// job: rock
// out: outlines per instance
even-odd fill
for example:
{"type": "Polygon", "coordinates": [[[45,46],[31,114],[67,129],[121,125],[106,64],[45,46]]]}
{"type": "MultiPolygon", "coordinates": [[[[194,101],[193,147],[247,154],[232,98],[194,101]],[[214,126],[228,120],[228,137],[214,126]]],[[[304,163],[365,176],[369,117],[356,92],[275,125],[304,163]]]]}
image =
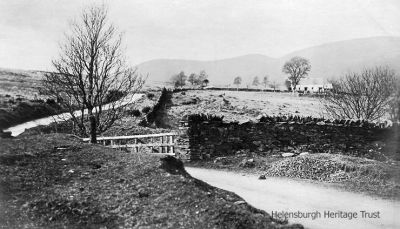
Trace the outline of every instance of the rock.
{"type": "Polygon", "coordinates": [[[300,156],[303,155],[308,155],[310,153],[308,152],[303,152],[299,154],[300,156]]]}
{"type": "Polygon", "coordinates": [[[266,176],[264,175],[260,175],[258,179],[261,180],[265,180],[266,178],[266,176]]]}
{"type": "Polygon", "coordinates": [[[321,121],[316,123],[318,125],[325,125],[325,122],[321,121]]]}
{"type": "Polygon", "coordinates": [[[237,201],[233,203],[236,205],[239,205],[247,203],[244,201],[237,201]]]}
{"type": "Polygon", "coordinates": [[[282,157],[292,157],[296,154],[292,153],[282,153],[282,155],[281,153],[282,157]]]}
{"type": "Polygon", "coordinates": [[[219,163],[224,164],[224,165],[229,163],[228,159],[226,158],[228,157],[217,157],[214,161],[214,163],[219,163]]]}
{"type": "Polygon", "coordinates": [[[250,168],[255,166],[255,163],[254,159],[243,159],[241,163],[238,165],[241,167],[250,168]]]}
{"type": "Polygon", "coordinates": [[[149,195],[149,193],[146,189],[142,188],[138,190],[139,197],[142,198],[150,196],[149,195]]]}

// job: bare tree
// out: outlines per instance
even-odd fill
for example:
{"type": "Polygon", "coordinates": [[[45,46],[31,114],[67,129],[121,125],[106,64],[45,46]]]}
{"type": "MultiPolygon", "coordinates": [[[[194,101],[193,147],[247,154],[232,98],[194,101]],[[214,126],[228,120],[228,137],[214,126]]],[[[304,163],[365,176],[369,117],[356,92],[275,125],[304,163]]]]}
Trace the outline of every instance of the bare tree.
{"type": "Polygon", "coordinates": [[[394,97],[394,94],[396,86],[395,75],[394,71],[386,67],[378,67],[370,69],[366,69],[359,73],[350,73],[333,83],[334,87],[333,90],[328,93],[324,100],[326,111],[335,118],[340,118],[359,119],[371,121],[375,121],[383,117],[387,113],[390,103],[394,97]]]}
{"type": "Polygon", "coordinates": [[[311,69],[311,66],[308,60],[302,57],[294,57],[289,60],[289,61],[285,63],[282,69],[283,72],[289,75],[288,79],[291,83],[291,88],[293,92],[299,83],[301,79],[306,77],[311,69]]]}
{"type": "Polygon", "coordinates": [[[267,75],[263,77],[262,86],[263,84],[264,88],[265,90],[266,88],[267,87],[269,82],[269,78],[268,75],[267,75]]]}
{"type": "Polygon", "coordinates": [[[197,84],[199,85],[203,85],[204,81],[207,80],[208,76],[205,70],[201,70],[197,78],[197,84]]]}
{"type": "Polygon", "coordinates": [[[182,87],[186,85],[186,83],[187,77],[183,71],[182,71],[178,74],[173,76],[172,79],[173,82],[175,86],[176,87],[184,88],[182,87]]]}
{"type": "Polygon", "coordinates": [[[194,73],[192,73],[188,78],[188,80],[193,87],[195,84],[197,84],[198,80],[198,78],[196,74],[194,73]]]}
{"type": "Polygon", "coordinates": [[[273,87],[273,91],[275,92],[278,85],[276,81],[272,81],[269,85],[272,89],[273,87]]]}
{"type": "Polygon", "coordinates": [[[60,46],[60,54],[59,58],[52,61],[55,71],[54,73],[46,74],[43,80],[43,85],[46,93],[50,96],[58,100],[62,105],[68,109],[77,132],[85,136],[90,136],[92,143],[96,143],[96,138],[97,134],[103,132],[113,125],[122,115],[124,109],[129,102],[129,99],[140,89],[144,82],[142,78],[137,75],[136,70],[127,66],[125,59],[124,51],[121,46],[122,42],[122,35],[117,32],[116,27],[107,21],[107,9],[103,6],[91,6],[83,11],[79,20],[70,24],[70,31],[65,36],[65,40],[60,46]],[[123,95],[124,99],[112,98],[113,93],[123,95]],[[106,106],[104,102],[110,102],[106,106]],[[89,127],[85,124],[89,121],[89,127]]]}
{"type": "Polygon", "coordinates": [[[253,86],[258,86],[260,84],[258,76],[255,76],[252,83],[253,86]]]}
{"type": "Polygon", "coordinates": [[[239,76],[238,76],[234,78],[234,85],[236,85],[238,91],[238,88],[242,81],[242,78],[239,76]]]}

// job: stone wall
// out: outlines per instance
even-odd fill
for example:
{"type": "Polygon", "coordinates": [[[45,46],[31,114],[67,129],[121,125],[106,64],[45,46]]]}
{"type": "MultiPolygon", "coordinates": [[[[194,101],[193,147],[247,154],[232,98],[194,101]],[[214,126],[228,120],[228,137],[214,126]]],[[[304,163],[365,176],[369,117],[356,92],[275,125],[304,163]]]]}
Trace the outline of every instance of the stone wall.
{"type": "Polygon", "coordinates": [[[244,150],[261,154],[279,154],[285,152],[299,153],[303,152],[314,153],[340,153],[355,156],[362,156],[380,160],[384,160],[388,157],[399,160],[400,140],[399,129],[398,125],[387,128],[383,128],[367,126],[356,126],[339,122],[334,123],[316,122],[311,121],[304,123],[300,123],[291,121],[283,122],[267,121],[270,119],[264,119],[265,121],[256,123],[250,122],[241,124],[237,123],[226,123],[219,121],[208,121],[194,122],[188,121],[187,138],[189,144],[188,159],[192,160],[209,159],[222,156],[233,155],[239,151],[244,150]]]}

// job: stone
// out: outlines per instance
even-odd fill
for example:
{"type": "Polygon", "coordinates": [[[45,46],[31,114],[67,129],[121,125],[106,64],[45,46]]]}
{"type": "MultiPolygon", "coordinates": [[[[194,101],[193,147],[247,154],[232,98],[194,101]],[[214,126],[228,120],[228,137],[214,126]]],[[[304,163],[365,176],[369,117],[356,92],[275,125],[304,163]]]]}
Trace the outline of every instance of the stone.
{"type": "Polygon", "coordinates": [[[140,198],[148,197],[149,196],[149,192],[145,189],[142,188],[138,190],[138,194],[140,198]]]}
{"type": "Polygon", "coordinates": [[[308,152],[303,152],[299,154],[300,156],[304,155],[308,155],[310,153],[308,152]]]}
{"type": "Polygon", "coordinates": [[[261,180],[265,180],[266,178],[266,176],[264,175],[260,175],[258,179],[261,180]]]}
{"type": "Polygon", "coordinates": [[[215,163],[227,164],[228,162],[227,157],[218,157],[214,160],[214,164],[215,163]]]}
{"type": "Polygon", "coordinates": [[[282,153],[282,155],[281,153],[282,157],[292,157],[296,154],[292,153],[282,153]]]}
{"type": "Polygon", "coordinates": [[[255,166],[255,163],[254,159],[243,159],[241,163],[238,165],[241,167],[250,168],[255,166]]]}
{"type": "Polygon", "coordinates": [[[237,201],[233,203],[236,205],[239,205],[247,203],[244,201],[237,201]]]}

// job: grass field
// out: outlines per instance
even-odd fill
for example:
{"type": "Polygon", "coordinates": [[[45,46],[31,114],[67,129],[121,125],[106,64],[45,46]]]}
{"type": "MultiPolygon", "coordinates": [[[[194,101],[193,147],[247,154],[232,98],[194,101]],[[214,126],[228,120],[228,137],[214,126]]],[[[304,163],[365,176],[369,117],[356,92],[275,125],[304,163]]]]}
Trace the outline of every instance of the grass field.
{"type": "Polygon", "coordinates": [[[288,93],[232,91],[192,90],[194,91],[178,92],[173,95],[171,107],[168,112],[171,122],[177,125],[177,120],[189,114],[206,113],[224,116],[224,121],[237,121],[242,122],[250,120],[255,120],[261,115],[297,115],[304,116],[323,117],[323,106],[319,98],[301,97],[288,93]]]}

